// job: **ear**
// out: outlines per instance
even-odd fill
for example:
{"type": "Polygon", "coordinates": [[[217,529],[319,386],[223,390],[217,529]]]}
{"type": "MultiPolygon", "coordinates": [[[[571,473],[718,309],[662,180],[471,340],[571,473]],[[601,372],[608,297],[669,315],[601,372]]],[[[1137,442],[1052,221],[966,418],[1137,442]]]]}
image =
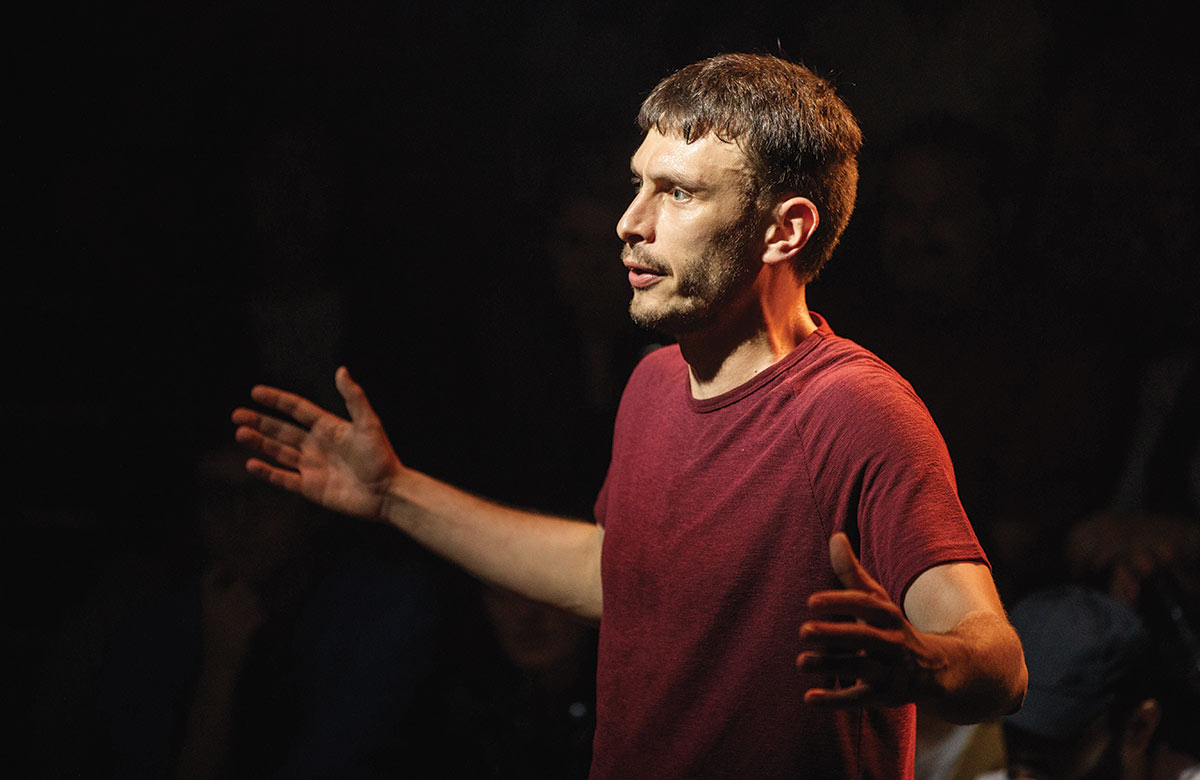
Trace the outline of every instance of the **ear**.
{"type": "Polygon", "coordinates": [[[1153,736],[1161,720],[1162,712],[1160,704],[1154,699],[1150,698],[1143,701],[1135,707],[1127,719],[1122,737],[1122,760],[1133,765],[1146,762],[1153,736]]]}
{"type": "Polygon", "coordinates": [[[818,210],[812,201],[804,197],[794,196],[779,202],[772,208],[770,221],[766,231],[763,262],[769,264],[789,261],[805,246],[815,230],[819,222],[818,210]]]}

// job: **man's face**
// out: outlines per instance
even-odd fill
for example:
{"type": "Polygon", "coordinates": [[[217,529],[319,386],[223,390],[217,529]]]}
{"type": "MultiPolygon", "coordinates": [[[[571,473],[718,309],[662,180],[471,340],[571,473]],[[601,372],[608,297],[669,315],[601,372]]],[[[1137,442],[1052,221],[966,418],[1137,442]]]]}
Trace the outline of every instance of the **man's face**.
{"type": "Polygon", "coordinates": [[[760,266],[757,256],[762,250],[759,220],[748,195],[750,179],[743,154],[736,144],[723,142],[710,135],[690,143],[675,135],[664,136],[652,128],[630,161],[637,193],[616,227],[625,246],[622,255],[634,293],[629,312],[636,323],[677,335],[708,327],[748,289],[760,266]]]}
{"type": "Polygon", "coordinates": [[[1019,780],[1116,780],[1122,777],[1119,735],[1112,733],[1108,713],[1104,713],[1080,731],[1076,737],[1063,740],[1052,740],[1038,737],[1006,724],[1004,730],[1010,779],[1019,780]]]}

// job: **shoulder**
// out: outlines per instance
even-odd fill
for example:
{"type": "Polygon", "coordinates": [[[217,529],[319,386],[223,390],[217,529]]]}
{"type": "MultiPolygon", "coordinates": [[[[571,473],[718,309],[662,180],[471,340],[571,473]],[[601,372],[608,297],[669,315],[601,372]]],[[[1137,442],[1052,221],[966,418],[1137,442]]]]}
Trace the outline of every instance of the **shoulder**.
{"type": "Polygon", "coordinates": [[[665,374],[671,374],[686,370],[686,364],[678,344],[671,344],[650,349],[638,362],[634,369],[632,376],[636,378],[644,378],[661,376],[665,374]]]}
{"type": "Polygon", "coordinates": [[[924,425],[930,422],[928,411],[909,383],[881,358],[851,340],[833,335],[823,335],[804,361],[797,365],[789,380],[793,392],[804,409],[833,423],[842,423],[858,429],[881,425],[889,429],[896,425],[924,425]]]}
{"type": "Polygon", "coordinates": [[[844,491],[851,488],[860,509],[874,517],[884,516],[883,503],[892,510],[918,502],[917,492],[947,500],[949,506],[957,503],[953,469],[943,437],[926,408],[908,382],[877,356],[845,339],[839,339],[814,351],[805,375],[795,377],[792,423],[807,459],[818,495],[842,505],[850,499],[844,491]]]}
{"type": "Polygon", "coordinates": [[[626,385],[623,395],[623,402],[632,396],[654,390],[675,382],[687,382],[688,368],[677,343],[653,349],[643,356],[632,371],[626,385]]]}

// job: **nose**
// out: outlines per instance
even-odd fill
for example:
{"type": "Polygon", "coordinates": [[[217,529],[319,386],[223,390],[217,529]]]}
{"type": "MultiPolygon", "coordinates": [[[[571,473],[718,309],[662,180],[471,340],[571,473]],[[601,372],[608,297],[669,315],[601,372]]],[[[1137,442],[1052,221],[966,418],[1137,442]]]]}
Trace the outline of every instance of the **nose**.
{"type": "Polygon", "coordinates": [[[623,242],[630,245],[645,241],[653,240],[653,223],[650,205],[643,193],[639,192],[633,199],[617,223],[616,232],[623,242]]]}

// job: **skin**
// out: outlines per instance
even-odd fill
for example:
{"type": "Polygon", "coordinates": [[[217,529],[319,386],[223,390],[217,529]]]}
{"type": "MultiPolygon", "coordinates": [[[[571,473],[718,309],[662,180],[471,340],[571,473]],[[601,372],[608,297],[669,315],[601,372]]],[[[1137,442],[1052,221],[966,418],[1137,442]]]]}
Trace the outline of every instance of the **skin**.
{"type": "Polygon", "coordinates": [[[659,278],[652,286],[636,290],[629,309],[635,321],[670,324],[691,370],[692,395],[702,399],[734,388],[783,357],[817,328],[805,305],[804,288],[791,273],[788,262],[808,240],[820,220],[815,206],[806,197],[783,198],[755,224],[741,225],[747,218],[746,191],[749,174],[740,148],[708,136],[689,143],[676,136],[665,136],[652,129],[630,162],[637,193],[616,227],[625,247],[622,258],[628,268],[653,271],[659,278]]]}
{"type": "Polygon", "coordinates": [[[343,366],[335,373],[335,384],[346,404],[349,420],[331,414],[304,398],[275,388],[260,385],[251,390],[252,400],[283,415],[275,418],[244,407],[233,412],[236,440],[263,455],[246,461],[251,474],[343,514],[392,524],[426,547],[491,583],[596,622],[601,617],[600,554],[604,530],[593,524],[518,510],[481,499],[405,466],[398,458],[364,392],[343,366]]]}
{"type": "Polygon", "coordinates": [[[1083,726],[1073,737],[1057,740],[1039,737],[1006,725],[1005,734],[1009,774],[1016,780],[1105,780],[1111,778],[1122,780],[1173,780],[1194,763],[1188,756],[1173,753],[1161,741],[1155,750],[1154,735],[1161,721],[1162,708],[1154,698],[1148,698],[1134,706],[1120,724],[1114,727],[1112,712],[1105,711],[1083,726]]]}
{"type": "Polygon", "coordinates": [[[746,281],[754,275],[755,260],[747,251],[753,224],[744,199],[738,196],[747,175],[736,147],[706,138],[692,144],[678,144],[652,130],[630,162],[636,195],[618,223],[617,232],[623,242],[622,261],[631,272],[650,278],[645,286],[634,285],[630,313],[636,323],[680,335],[721,327],[731,312],[745,307],[746,281]]]}
{"type": "MultiPolygon", "coordinates": [[[[787,354],[816,328],[806,306],[805,289],[788,266],[820,222],[815,204],[799,195],[781,196],[767,212],[747,215],[745,158],[738,146],[709,137],[690,142],[651,130],[631,161],[637,192],[616,228],[625,246],[623,262],[641,276],[630,307],[634,319],[673,328],[689,367],[693,396],[703,399],[734,389],[787,354]]],[[[254,387],[251,398],[280,417],[242,408],[234,412],[237,440],[260,454],[246,463],[249,472],[339,512],[390,523],[439,554],[496,585],[598,622],[603,609],[600,560],[605,532],[597,525],[506,508],[463,492],[403,465],[362,390],[341,367],[334,378],[350,416],[342,419],[293,394],[265,386],[254,387]]],[[[811,596],[812,619],[798,629],[807,649],[795,661],[800,668],[854,681],[843,688],[809,690],[804,701],[814,706],[843,707],[918,701],[954,723],[978,720],[1015,709],[1024,694],[1026,674],[1019,642],[1006,617],[986,566],[953,563],[925,571],[909,588],[901,610],[860,565],[843,534],[830,540],[830,562],[846,589],[811,596]]]]}
{"type": "Polygon", "coordinates": [[[973,723],[1018,709],[1023,698],[1028,679],[1019,639],[1007,619],[987,567],[969,563],[944,564],[925,571],[909,586],[902,611],[857,560],[845,535],[838,532],[830,540],[830,561],[845,590],[818,592],[808,599],[812,618],[801,626],[800,635],[808,648],[797,657],[797,668],[853,682],[830,689],[809,689],[804,701],[817,706],[897,705],[914,701],[950,723],[973,723]],[[831,619],[853,617],[854,623],[831,619]]]}

